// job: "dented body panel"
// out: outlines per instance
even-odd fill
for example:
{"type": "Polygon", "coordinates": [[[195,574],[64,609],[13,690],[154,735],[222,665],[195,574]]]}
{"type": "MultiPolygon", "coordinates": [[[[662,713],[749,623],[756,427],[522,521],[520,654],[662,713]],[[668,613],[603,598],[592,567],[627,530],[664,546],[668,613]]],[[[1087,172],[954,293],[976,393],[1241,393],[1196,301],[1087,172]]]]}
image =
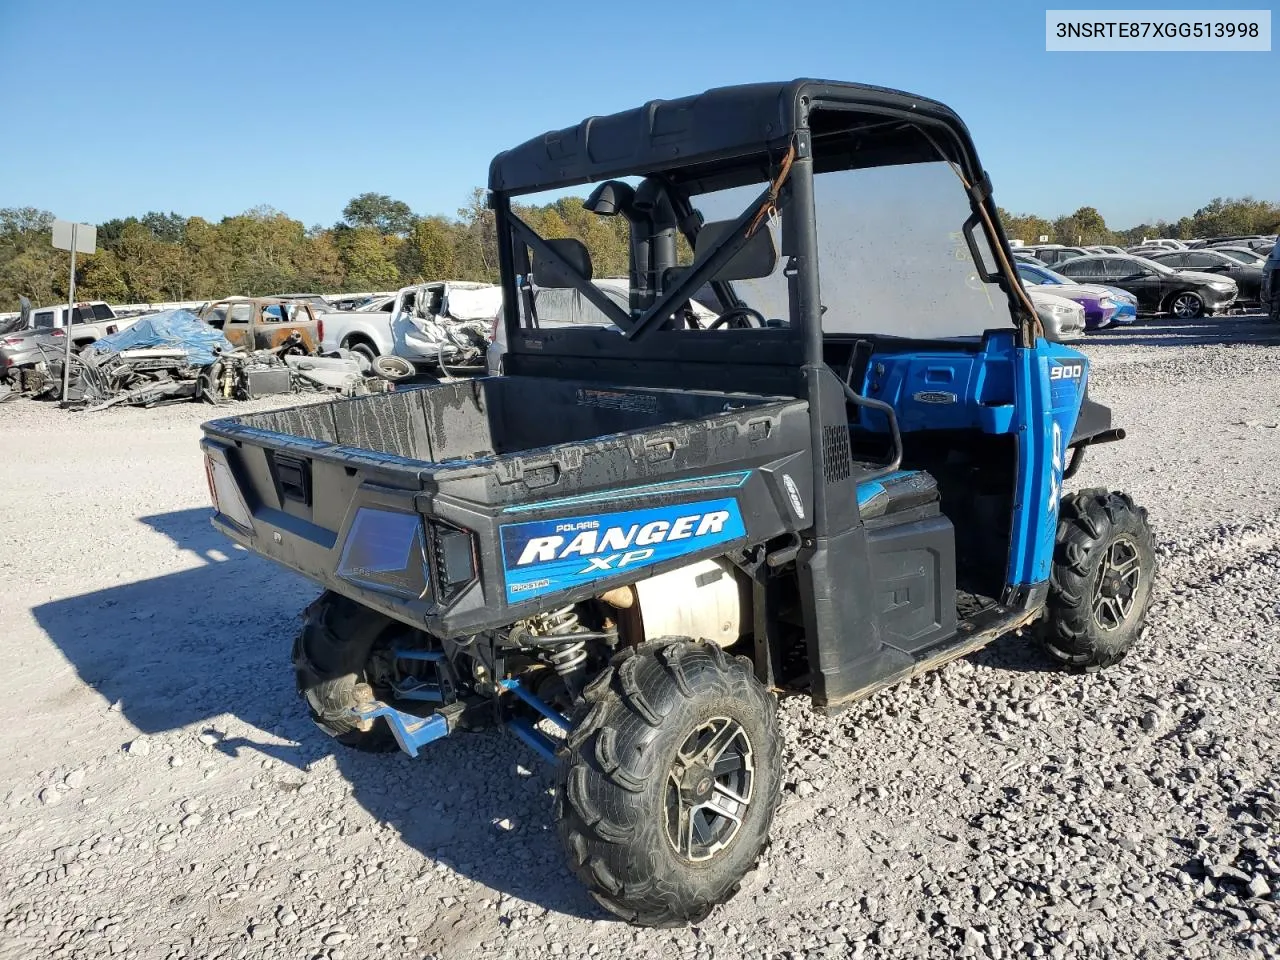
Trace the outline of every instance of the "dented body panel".
{"type": "Polygon", "coordinates": [[[200,318],[221,331],[228,341],[234,346],[248,351],[277,349],[285,344],[294,333],[298,334],[308,354],[317,352],[322,336],[320,325],[309,304],[290,299],[268,298],[233,298],[208,304],[199,311],[200,318]]]}

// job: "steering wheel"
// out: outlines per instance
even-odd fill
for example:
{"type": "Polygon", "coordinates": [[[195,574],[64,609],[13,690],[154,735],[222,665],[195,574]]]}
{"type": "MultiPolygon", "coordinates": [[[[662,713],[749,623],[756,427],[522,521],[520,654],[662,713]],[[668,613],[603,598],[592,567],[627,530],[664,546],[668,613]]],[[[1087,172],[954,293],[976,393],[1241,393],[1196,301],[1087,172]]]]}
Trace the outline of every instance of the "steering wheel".
{"type": "Polygon", "coordinates": [[[767,321],[761,312],[753,308],[745,306],[733,308],[722,314],[709,325],[707,329],[716,329],[722,326],[739,327],[747,327],[751,326],[750,320],[754,320],[756,326],[764,327],[767,321]],[[744,322],[735,323],[731,321],[740,320],[744,322]]]}

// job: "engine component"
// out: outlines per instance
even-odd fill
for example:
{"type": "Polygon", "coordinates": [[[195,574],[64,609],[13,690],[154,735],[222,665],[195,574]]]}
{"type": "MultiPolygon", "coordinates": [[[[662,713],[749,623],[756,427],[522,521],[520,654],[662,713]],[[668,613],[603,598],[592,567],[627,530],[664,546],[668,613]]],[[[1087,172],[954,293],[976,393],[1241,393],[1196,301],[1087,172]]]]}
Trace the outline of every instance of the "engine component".
{"type": "Polygon", "coordinates": [[[740,639],[744,626],[751,622],[751,601],[750,584],[728,560],[716,558],[697,562],[635,583],[635,591],[642,618],[644,637],[649,640],[664,637],[687,637],[710,641],[722,647],[731,646],[740,639]]]}

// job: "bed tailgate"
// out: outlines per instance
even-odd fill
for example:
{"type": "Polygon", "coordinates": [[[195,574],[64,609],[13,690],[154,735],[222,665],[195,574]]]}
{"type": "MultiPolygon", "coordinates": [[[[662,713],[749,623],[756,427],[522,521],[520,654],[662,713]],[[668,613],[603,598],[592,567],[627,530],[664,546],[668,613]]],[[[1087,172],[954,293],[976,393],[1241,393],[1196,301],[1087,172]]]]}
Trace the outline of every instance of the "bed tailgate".
{"type": "Polygon", "coordinates": [[[202,446],[216,527],[241,545],[333,589],[337,589],[402,620],[420,623],[427,606],[426,531],[413,499],[422,489],[420,470],[431,464],[369,450],[274,432],[227,421],[206,424],[202,446]]]}

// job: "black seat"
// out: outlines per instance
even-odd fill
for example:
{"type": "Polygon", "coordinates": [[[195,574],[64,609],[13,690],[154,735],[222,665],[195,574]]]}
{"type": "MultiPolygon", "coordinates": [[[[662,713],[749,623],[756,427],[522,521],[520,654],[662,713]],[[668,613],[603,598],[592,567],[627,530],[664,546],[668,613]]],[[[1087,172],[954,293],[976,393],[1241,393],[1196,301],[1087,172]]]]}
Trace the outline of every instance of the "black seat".
{"type": "Polygon", "coordinates": [[[936,481],[928,472],[915,470],[900,470],[884,477],[859,483],[857,489],[859,511],[864,521],[886,516],[916,507],[939,502],[940,496],[936,481]]]}

